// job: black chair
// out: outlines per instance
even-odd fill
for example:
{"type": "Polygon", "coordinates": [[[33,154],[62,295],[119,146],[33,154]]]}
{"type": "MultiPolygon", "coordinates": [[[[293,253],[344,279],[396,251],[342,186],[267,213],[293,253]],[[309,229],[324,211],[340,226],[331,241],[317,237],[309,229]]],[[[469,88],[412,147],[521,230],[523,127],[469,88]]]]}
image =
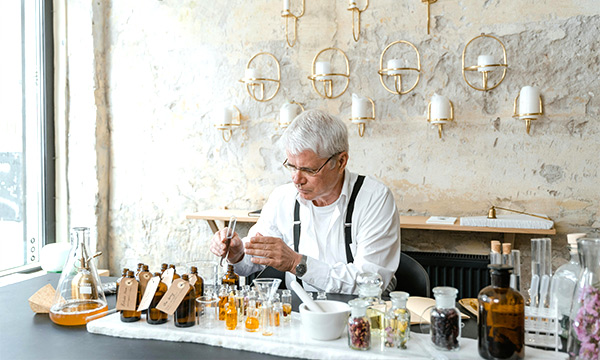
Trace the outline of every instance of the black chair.
{"type": "Polygon", "coordinates": [[[428,274],[422,265],[413,258],[401,252],[401,257],[399,265],[395,275],[397,282],[395,290],[408,292],[412,296],[430,297],[430,282],[428,274]]]}

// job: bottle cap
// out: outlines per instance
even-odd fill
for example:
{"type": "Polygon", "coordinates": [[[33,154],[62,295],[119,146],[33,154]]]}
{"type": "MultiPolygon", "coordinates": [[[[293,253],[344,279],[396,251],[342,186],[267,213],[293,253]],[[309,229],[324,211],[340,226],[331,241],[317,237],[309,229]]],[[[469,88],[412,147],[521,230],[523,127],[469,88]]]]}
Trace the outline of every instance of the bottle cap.
{"type": "Polygon", "coordinates": [[[567,234],[567,240],[569,245],[576,245],[577,243],[577,239],[578,239],[587,235],[584,233],[574,233],[570,234],[567,234]]]}
{"type": "Polygon", "coordinates": [[[491,251],[495,253],[501,253],[501,245],[500,241],[494,240],[492,240],[491,243],[491,251]]]}
{"type": "Polygon", "coordinates": [[[434,295],[436,302],[436,307],[441,308],[455,308],[455,301],[458,291],[456,288],[444,286],[437,286],[432,291],[434,295]]]}
{"type": "Polygon", "coordinates": [[[505,255],[507,255],[511,253],[512,247],[511,243],[502,243],[502,253],[505,255]]]}

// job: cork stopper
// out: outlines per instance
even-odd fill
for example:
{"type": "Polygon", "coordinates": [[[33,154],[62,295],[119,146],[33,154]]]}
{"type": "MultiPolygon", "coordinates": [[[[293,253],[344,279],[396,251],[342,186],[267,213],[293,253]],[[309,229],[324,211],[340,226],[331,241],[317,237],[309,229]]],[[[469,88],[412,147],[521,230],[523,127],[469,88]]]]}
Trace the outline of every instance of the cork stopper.
{"type": "Polygon", "coordinates": [[[501,245],[500,241],[494,240],[492,240],[491,243],[491,251],[495,253],[501,253],[501,245]]]}
{"type": "Polygon", "coordinates": [[[578,239],[585,236],[587,234],[585,233],[573,233],[571,234],[567,234],[567,240],[569,245],[576,245],[577,243],[577,239],[578,239]]]}
{"type": "Polygon", "coordinates": [[[503,243],[502,246],[502,254],[504,255],[508,255],[510,254],[512,250],[512,246],[511,243],[503,243]]]}

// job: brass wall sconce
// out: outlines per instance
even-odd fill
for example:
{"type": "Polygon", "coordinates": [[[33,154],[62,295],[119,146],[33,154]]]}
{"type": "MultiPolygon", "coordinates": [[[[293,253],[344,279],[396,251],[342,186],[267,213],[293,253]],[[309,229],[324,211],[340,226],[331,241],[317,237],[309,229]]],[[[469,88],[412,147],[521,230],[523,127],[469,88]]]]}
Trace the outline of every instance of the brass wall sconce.
{"type": "Polygon", "coordinates": [[[436,94],[434,94],[428,106],[427,115],[427,121],[433,125],[437,125],[438,129],[438,134],[440,139],[442,138],[443,126],[448,123],[454,120],[454,107],[452,102],[447,97],[436,94]]]}
{"type": "Polygon", "coordinates": [[[413,90],[417,85],[420,79],[421,71],[420,55],[416,47],[408,41],[400,40],[391,43],[385,48],[380,57],[380,63],[378,73],[380,76],[380,81],[383,86],[388,92],[399,95],[403,95],[413,90]],[[417,63],[417,67],[410,67],[404,66],[404,61],[401,59],[391,59],[387,61],[387,67],[384,69],[384,58],[386,53],[392,46],[402,44],[407,45],[413,49],[416,54],[417,63]],[[407,90],[403,90],[402,76],[403,74],[408,74],[411,72],[416,72],[417,76],[413,85],[407,90]],[[384,80],[384,75],[386,78],[393,77],[394,79],[394,88],[390,89],[384,80]]]}
{"type": "Polygon", "coordinates": [[[533,120],[537,120],[543,113],[543,107],[542,98],[538,89],[530,86],[525,86],[520,91],[514,101],[513,117],[526,121],[526,131],[528,135],[530,133],[531,123],[533,120]]]}
{"type": "Polygon", "coordinates": [[[429,36],[430,32],[430,5],[437,2],[437,0],[421,0],[421,2],[426,3],[427,3],[427,33],[429,36]]]}
{"type": "Polygon", "coordinates": [[[215,127],[221,131],[222,137],[225,142],[229,142],[232,136],[232,128],[236,127],[241,125],[241,113],[239,109],[235,106],[227,106],[216,110],[215,115],[215,127]]]}
{"type": "Polygon", "coordinates": [[[312,81],[312,85],[314,89],[321,97],[329,99],[334,99],[342,95],[347,90],[349,83],[350,70],[349,69],[349,62],[348,58],[344,52],[338,48],[331,47],[321,50],[314,58],[312,64],[312,75],[307,78],[312,81]],[[320,55],[327,51],[334,53],[332,54],[341,53],[344,58],[346,67],[345,73],[339,73],[333,72],[331,68],[332,63],[328,61],[317,61],[320,55]],[[334,81],[337,79],[342,79],[345,78],[345,85],[342,91],[338,93],[334,92],[334,81]],[[322,83],[323,91],[322,93],[317,86],[317,82],[322,83]]]}
{"type": "Polygon", "coordinates": [[[280,87],[281,73],[279,61],[277,59],[273,54],[266,52],[260,52],[253,56],[248,62],[245,71],[245,77],[239,81],[245,84],[248,95],[253,99],[260,102],[265,102],[274,98],[278,92],[280,87]],[[271,78],[265,77],[259,69],[250,67],[252,63],[258,56],[268,56],[275,62],[277,70],[277,78],[271,78]],[[270,96],[265,96],[265,88],[267,83],[273,83],[277,85],[270,96]],[[258,96],[256,93],[257,88],[260,90],[258,96]]]}
{"type": "Polygon", "coordinates": [[[482,33],[482,34],[474,38],[467,43],[463,51],[462,58],[462,71],[465,82],[473,89],[481,91],[487,91],[496,88],[504,79],[508,68],[506,50],[504,44],[496,37],[482,33]],[[471,66],[465,66],[465,57],[468,46],[474,41],[480,38],[487,38],[492,39],[499,43],[503,52],[503,63],[496,63],[492,55],[478,55],[477,65],[471,66]],[[482,88],[478,87],[471,84],[467,78],[466,71],[477,71],[482,73],[482,88]],[[488,74],[497,68],[502,68],[503,72],[500,80],[495,84],[491,86],[488,86],[488,74]]]}
{"type": "Polygon", "coordinates": [[[361,13],[365,11],[369,6],[369,0],[366,0],[366,4],[365,4],[364,8],[360,9],[357,5],[357,0],[349,0],[349,5],[347,10],[352,12],[352,26],[353,38],[356,43],[360,39],[361,22],[361,13]],[[355,23],[357,23],[358,30],[355,29],[355,23]]]}
{"type": "Polygon", "coordinates": [[[302,104],[292,100],[283,104],[280,110],[279,125],[281,128],[285,128],[290,125],[297,115],[305,110],[302,104]]]}
{"type": "Polygon", "coordinates": [[[375,120],[375,108],[374,101],[370,98],[366,97],[356,94],[352,94],[352,113],[351,122],[358,125],[358,133],[360,137],[363,137],[367,120],[375,120]]]}
{"type": "Polygon", "coordinates": [[[285,18],[285,27],[286,41],[288,46],[292,47],[295,45],[297,38],[297,25],[298,19],[304,15],[305,9],[305,0],[302,0],[301,4],[301,11],[299,15],[293,14],[290,10],[290,0],[283,0],[283,10],[281,16],[285,18]],[[293,19],[293,40],[291,43],[289,39],[288,21],[290,18],[293,19]]]}

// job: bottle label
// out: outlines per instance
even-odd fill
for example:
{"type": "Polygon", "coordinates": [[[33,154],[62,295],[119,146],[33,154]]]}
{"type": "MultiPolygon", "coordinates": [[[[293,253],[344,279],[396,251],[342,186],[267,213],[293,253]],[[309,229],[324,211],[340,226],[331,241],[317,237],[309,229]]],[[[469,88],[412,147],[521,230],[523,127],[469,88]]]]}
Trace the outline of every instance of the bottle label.
{"type": "Polygon", "coordinates": [[[79,293],[85,295],[91,295],[92,293],[92,288],[89,284],[79,285],[79,293]]]}
{"type": "Polygon", "coordinates": [[[190,286],[194,286],[197,281],[197,276],[194,274],[190,274],[189,277],[189,282],[190,286]]]}
{"type": "Polygon", "coordinates": [[[145,288],[152,277],[152,274],[149,272],[141,272],[139,275],[139,279],[140,285],[142,289],[146,289],[145,288]]]}
{"type": "Polygon", "coordinates": [[[175,270],[172,268],[170,268],[166,270],[165,271],[162,275],[162,282],[166,284],[169,289],[173,281],[173,278],[175,270]]]}
{"type": "Polygon", "coordinates": [[[116,309],[119,310],[131,311],[135,311],[136,309],[138,293],[138,283],[136,279],[130,278],[126,278],[121,280],[117,297],[116,309]]]}
{"type": "Polygon", "coordinates": [[[143,295],[138,308],[137,311],[140,311],[148,309],[157,289],[160,282],[161,278],[157,276],[151,278],[146,285],[145,291],[143,295]]]}
{"type": "Polygon", "coordinates": [[[169,315],[172,315],[180,304],[190,288],[189,282],[180,278],[173,281],[171,285],[157,306],[157,309],[169,315]]]}

